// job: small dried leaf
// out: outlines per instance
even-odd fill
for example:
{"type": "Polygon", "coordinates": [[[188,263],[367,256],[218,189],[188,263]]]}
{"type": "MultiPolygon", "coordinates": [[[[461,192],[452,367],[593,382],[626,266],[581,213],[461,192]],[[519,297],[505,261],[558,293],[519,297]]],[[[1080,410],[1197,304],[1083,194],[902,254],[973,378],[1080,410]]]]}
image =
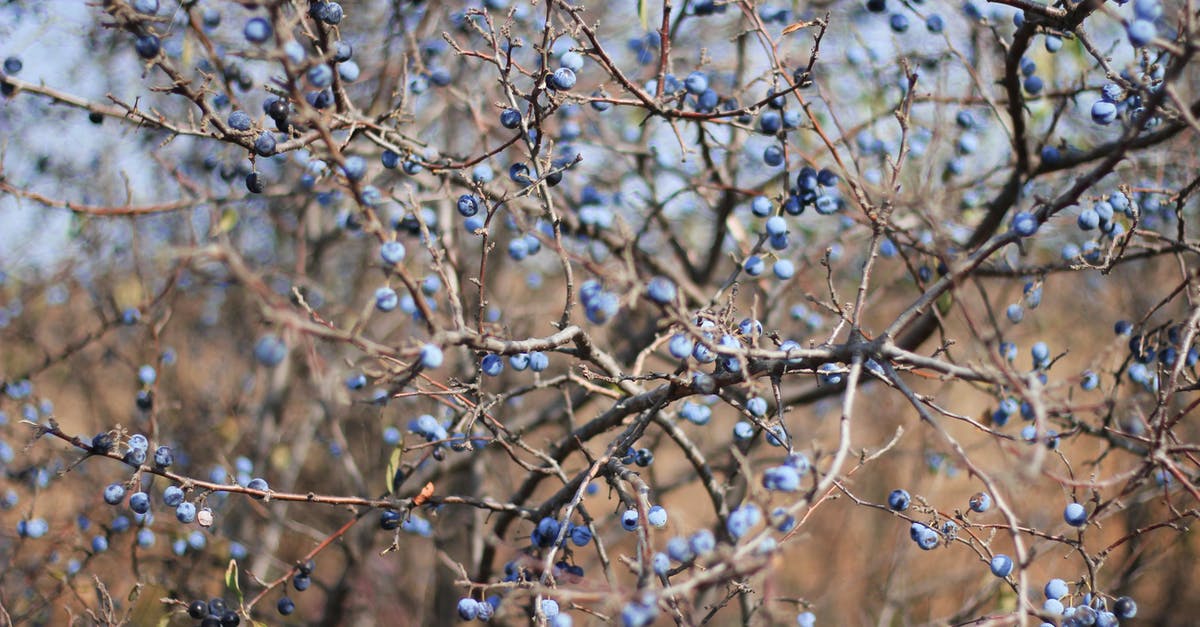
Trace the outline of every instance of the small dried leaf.
{"type": "Polygon", "coordinates": [[[782,31],[782,35],[786,35],[792,33],[807,27],[811,26],[817,22],[814,21],[802,21],[787,25],[782,31]]]}

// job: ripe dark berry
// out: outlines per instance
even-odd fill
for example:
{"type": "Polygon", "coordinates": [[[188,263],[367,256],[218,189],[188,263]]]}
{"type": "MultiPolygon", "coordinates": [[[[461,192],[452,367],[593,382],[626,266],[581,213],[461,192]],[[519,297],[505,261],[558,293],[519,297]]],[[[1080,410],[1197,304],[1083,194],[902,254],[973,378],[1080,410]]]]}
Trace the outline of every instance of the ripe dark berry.
{"type": "Polygon", "coordinates": [[[278,601],[277,605],[277,609],[279,613],[286,616],[292,614],[295,609],[295,604],[290,598],[285,596],[278,601]]]}
{"type": "Polygon", "coordinates": [[[159,53],[161,46],[159,38],[153,35],[142,35],[137,38],[135,42],[135,49],[138,55],[145,59],[150,59],[154,57],[159,53]]]}
{"type": "Polygon", "coordinates": [[[276,138],[269,132],[264,131],[255,139],[254,148],[257,155],[264,157],[269,157],[275,154],[276,150],[276,138]]]}
{"type": "Polygon", "coordinates": [[[99,454],[105,454],[111,451],[113,444],[112,436],[107,432],[96,434],[92,440],[91,445],[94,453],[99,454]]]}
{"type": "Polygon", "coordinates": [[[519,128],[521,123],[521,115],[518,110],[509,108],[503,111],[500,116],[500,122],[505,128],[512,129],[519,128]]]}
{"type": "Polygon", "coordinates": [[[395,530],[401,525],[401,516],[398,512],[391,510],[385,510],[381,513],[380,524],[381,528],[385,530],[395,530]]]}
{"type": "Polygon", "coordinates": [[[260,174],[257,172],[252,172],[247,175],[245,180],[246,186],[249,192],[256,194],[262,193],[265,189],[265,185],[260,174]]]}
{"type": "Polygon", "coordinates": [[[343,7],[338,2],[326,2],[319,5],[318,13],[317,17],[328,24],[333,25],[340,23],[344,15],[343,7]]]}
{"type": "Polygon", "coordinates": [[[895,511],[903,511],[907,509],[911,501],[911,498],[908,492],[902,489],[896,489],[890,493],[887,500],[889,508],[895,511]]]}
{"type": "Polygon", "coordinates": [[[251,42],[260,44],[266,42],[270,37],[272,33],[272,29],[271,25],[266,19],[259,17],[251,18],[246,24],[243,33],[247,40],[251,42]]]}
{"type": "Polygon", "coordinates": [[[153,393],[149,390],[139,390],[136,396],[135,403],[138,409],[145,411],[149,411],[153,405],[153,393]]]}
{"type": "Polygon", "coordinates": [[[132,466],[140,466],[144,464],[146,460],[146,451],[143,449],[132,449],[127,451],[123,458],[126,463],[132,466]]]}
{"type": "Polygon", "coordinates": [[[1116,600],[1113,607],[1113,612],[1119,620],[1126,620],[1135,617],[1137,613],[1137,604],[1133,599],[1127,596],[1123,596],[1116,600]]]}
{"type": "Polygon", "coordinates": [[[208,614],[208,606],[203,600],[195,600],[190,603],[188,607],[188,614],[193,618],[199,620],[208,614]]]}
{"type": "Polygon", "coordinates": [[[123,501],[125,494],[125,488],[120,484],[114,483],[107,486],[104,491],[103,495],[105,502],[111,505],[117,505],[123,501]]]}
{"type": "Polygon", "coordinates": [[[286,119],[290,112],[287,102],[279,98],[273,98],[266,103],[265,112],[274,120],[286,119]]]}

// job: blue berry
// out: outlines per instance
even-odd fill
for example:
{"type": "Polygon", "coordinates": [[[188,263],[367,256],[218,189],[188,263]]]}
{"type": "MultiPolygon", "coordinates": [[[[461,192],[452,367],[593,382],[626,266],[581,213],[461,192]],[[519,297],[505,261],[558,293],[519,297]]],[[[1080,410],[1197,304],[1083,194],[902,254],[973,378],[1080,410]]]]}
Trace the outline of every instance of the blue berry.
{"type": "Polygon", "coordinates": [[[274,135],[267,131],[263,131],[254,141],[254,149],[256,154],[262,157],[269,157],[275,154],[277,145],[274,135]]]}
{"type": "Polygon", "coordinates": [[[911,502],[911,498],[908,492],[902,489],[896,489],[889,493],[887,501],[888,507],[894,511],[903,511],[907,510],[911,502]]]}
{"type": "Polygon", "coordinates": [[[741,506],[731,512],[727,520],[726,528],[732,538],[736,540],[748,534],[753,527],[762,519],[761,512],[756,505],[749,503],[741,506]]]}
{"type": "Polygon", "coordinates": [[[766,233],[772,236],[784,234],[788,233],[788,228],[786,220],[781,216],[772,216],[766,221],[765,226],[766,233]]]}
{"type": "Polygon", "coordinates": [[[781,280],[787,280],[793,277],[795,273],[795,267],[792,261],[788,259],[778,259],[773,265],[773,271],[777,278],[781,280]]]}
{"type": "Polygon", "coordinates": [[[196,513],[196,508],[194,504],[190,502],[183,502],[176,507],[176,517],[178,521],[185,524],[189,524],[195,521],[196,513]]]}
{"type": "Polygon", "coordinates": [[[984,513],[990,509],[992,502],[990,495],[984,492],[978,492],[969,499],[969,509],[978,513],[984,513]]]}
{"type": "Polygon", "coordinates": [[[139,56],[145,59],[150,59],[157,56],[161,48],[161,43],[158,37],[150,34],[138,36],[135,42],[135,50],[139,56]]]}
{"type": "Polygon", "coordinates": [[[1091,117],[1094,122],[1101,125],[1108,125],[1117,119],[1118,110],[1113,103],[1102,100],[1098,100],[1091,106],[1091,117]]]}
{"type": "Polygon", "coordinates": [[[670,569],[669,557],[664,553],[660,552],[656,552],[652,558],[651,564],[653,572],[660,577],[667,575],[670,569]]]}
{"type": "Polygon", "coordinates": [[[483,373],[488,376],[498,376],[502,371],[504,366],[503,361],[499,355],[493,354],[488,354],[483,357],[480,366],[483,373]]]}
{"type": "Polygon", "coordinates": [[[708,554],[715,550],[716,544],[715,538],[711,531],[706,529],[702,529],[691,536],[688,541],[691,551],[698,556],[703,556],[708,554]]]}
{"type": "Polygon", "coordinates": [[[401,526],[401,516],[398,512],[391,510],[385,510],[381,512],[380,523],[380,527],[385,530],[395,530],[401,526]]]}
{"type": "Polygon", "coordinates": [[[252,43],[260,44],[265,42],[271,37],[272,29],[270,23],[265,19],[258,16],[247,21],[243,33],[246,39],[252,43]]]}
{"type": "Polygon", "coordinates": [[[666,526],[668,518],[668,514],[665,508],[659,505],[655,505],[648,510],[647,519],[651,526],[658,528],[662,528],[666,526]]]}
{"type": "Polygon", "coordinates": [[[306,76],[310,84],[315,88],[322,89],[329,87],[332,83],[333,79],[333,71],[328,65],[322,64],[318,64],[309,69],[306,76]]]}
{"type": "Polygon", "coordinates": [[[761,397],[752,397],[746,401],[746,409],[752,416],[761,417],[765,415],[768,408],[767,401],[761,397]]]}
{"type": "Polygon", "coordinates": [[[361,373],[354,373],[349,375],[345,381],[345,385],[349,390],[354,391],[363,389],[367,383],[367,379],[365,375],[361,373]]]}
{"type": "Polygon", "coordinates": [[[164,504],[170,507],[178,507],[183,501],[185,495],[183,490],[177,486],[172,485],[167,487],[164,491],[163,496],[163,500],[164,504]]]}
{"type": "Polygon", "coordinates": [[[1006,577],[1011,573],[1013,566],[1013,561],[1009,556],[1002,554],[997,554],[990,560],[990,569],[993,575],[1001,578],[1006,577]]]}
{"type": "Polygon", "coordinates": [[[573,544],[579,547],[585,546],[592,540],[592,534],[588,527],[581,525],[577,525],[570,528],[569,536],[573,544]]]}
{"type": "Polygon", "coordinates": [[[271,335],[265,335],[260,338],[256,344],[254,350],[255,357],[263,366],[272,367],[279,365],[287,355],[287,346],[277,336],[271,335]]]}
{"type": "Polygon", "coordinates": [[[1070,525],[1076,527],[1083,527],[1087,522],[1087,512],[1083,505],[1073,502],[1068,504],[1064,510],[1063,518],[1070,525]]]}
{"type": "Polygon", "coordinates": [[[910,525],[910,538],[923,550],[931,550],[939,544],[940,537],[936,531],[923,523],[915,522],[910,525]]]}
{"type": "Polygon", "coordinates": [[[169,446],[161,446],[156,449],[154,456],[154,461],[155,465],[161,468],[166,468],[172,465],[174,461],[173,453],[169,446]]]}
{"type": "Polygon", "coordinates": [[[394,310],[399,304],[399,295],[391,287],[384,286],[377,289],[374,295],[376,308],[383,312],[389,312],[394,310]]]}
{"type": "Polygon", "coordinates": [[[355,61],[347,61],[342,63],[338,63],[337,66],[338,73],[342,80],[350,84],[359,78],[361,71],[358,65],[355,61]]]}
{"type": "Polygon", "coordinates": [[[420,362],[423,368],[431,369],[435,369],[441,366],[444,360],[444,356],[441,348],[433,344],[424,344],[420,350],[420,362]]]}
{"type": "Polygon", "coordinates": [[[384,262],[391,265],[399,264],[405,259],[406,253],[405,245],[398,241],[387,241],[381,246],[380,255],[384,262]]]}
{"type": "Polygon", "coordinates": [[[757,255],[752,255],[743,262],[743,267],[747,274],[753,277],[761,275],[765,269],[765,261],[757,255]]]}
{"type": "Polygon", "coordinates": [[[763,160],[768,166],[777,167],[783,164],[784,160],[784,154],[782,148],[777,145],[769,145],[764,151],[763,156],[763,160]]]}
{"type": "Polygon", "coordinates": [[[1031,355],[1036,367],[1037,366],[1045,362],[1049,359],[1049,350],[1047,344],[1044,342],[1036,342],[1031,348],[1031,355]]]}
{"type": "Polygon", "coordinates": [[[342,170],[347,179],[356,181],[364,178],[366,171],[367,163],[363,157],[357,155],[353,155],[346,158],[342,170]]]}
{"type": "Polygon", "coordinates": [[[519,111],[515,109],[509,108],[501,112],[500,118],[501,125],[509,129],[516,129],[520,127],[521,123],[521,115],[519,111]]]}
{"type": "Polygon", "coordinates": [[[575,86],[577,79],[574,71],[569,68],[564,67],[560,67],[551,74],[547,81],[547,85],[552,89],[560,91],[566,91],[571,89],[575,86]]]}
{"type": "Polygon", "coordinates": [[[762,479],[763,487],[770,491],[793,492],[799,490],[800,486],[800,474],[797,469],[789,465],[783,465],[768,468],[763,472],[762,479]]]}
{"type": "Polygon", "coordinates": [[[674,301],[676,296],[676,285],[669,279],[662,276],[655,276],[649,282],[647,286],[647,295],[655,302],[663,305],[668,304],[674,301]]]}
{"type": "MultiPolygon", "coordinates": [[[[262,492],[267,492],[270,490],[269,485],[266,480],[260,477],[252,478],[246,485],[246,488],[262,492]]],[[[260,499],[265,498],[261,495],[253,494],[252,497],[256,499],[260,499]]]]}
{"type": "Polygon", "coordinates": [[[668,350],[671,355],[677,359],[683,360],[692,355],[695,345],[691,338],[684,334],[680,333],[673,335],[668,344],[668,350]]]}
{"type": "Polygon", "coordinates": [[[1130,619],[1136,617],[1138,608],[1136,602],[1131,598],[1127,596],[1122,596],[1115,600],[1113,607],[1113,613],[1117,619],[1124,620],[1130,619]]]}
{"type": "Polygon", "coordinates": [[[1154,22],[1149,20],[1139,18],[1130,23],[1127,29],[1127,34],[1131,45],[1138,48],[1146,46],[1157,34],[1157,28],[1154,22]]]}
{"type": "MultiPolygon", "coordinates": [[[[583,56],[577,52],[568,50],[559,57],[559,62],[561,67],[565,67],[577,72],[582,69],[584,62],[583,56]]],[[[500,0],[492,0],[492,3],[500,4],[500,0]]],[[[507,0],[502,3],[507,5],[507,0]]]]}
{"type": "Polygon", "coordinates": [[[457,604],[457,612],[461,620],[466,621],[471,621],[476,619],[478,615],[479,602],[470,598],[461,598],[457,604]]]}
{"type": "Polygon", "coordinates": [[[249,131],[252,127],[252,121],[249,115],[243,111],[239,110],[234,110],[229,116],[226,123],[232,128],[239,131],[249,131]]]}
{"type": "Polygon", "coordinates": [[[694,95],[699,95],[707,90],[709,84],[707,76],[703,73],[698,71],[694,71],[687,76],[684,81],[684,86],[687,92],[694,95]]]}
{"type": "Polygon", "coordinates": [[[123,501],[125,494],[125,488],[120,484],[113,483],[107,486],[103,493],[103,497],[106,503],[113,505],[118,505],[123,501]]]}
{"type": "Polygon", "coordinates": [[[554,517],[544,517],[538,524],[532,535],[532,539],[535,545],[543,547],[548,547],[556,540],[560,530],[560,524],[554,517]]]}
{"type": "Polygon", "coordinates": [[[147,365],[142,365],[138,371],[138,378],[141,383],[145,385],[152,385],[156,380],[157,374],[153,366],[147,365]]]}
{"type": "Polygon", "coordinates": [[[777,133],[781,130],[783,124],[782,117],[778,111],[768,109],[763,111],[759,118],[759,129],[763,134],[773,135],[777,133]]]}
{"type": "Polygon", "coordinates": [[[457,209],[460,214],[465,217],[470,217],[476,215],[479,210],[479,202],[473,195],[465,194],[459,197],[456,204],[457,209]]]}
{"type": "Polygon", "coordinates": [[[627,531],[631,532],[637,529],[639,521],[637,510],[629,509],[623,512],[621,518],[621,526],[627,531]]]}
{"type": "Polygon", "coordinates": [[[1039,225],[1033,214],[1026,212],[1019,212],[1013,216],[1012,225],[1013,230],[1019,235],[1023,237],[1027,237],[1033,235],[1037,230],[1039,225]]]}
{"type": "Polygon", "coordinates": [[[100,553],[107,550],[109,546],[107,538],[101,535],[97,535],[92,540],[91,545],[93,553],[100,553]]]}
{"type": "Polygon", "coordinates": [[[667,555],[673,560],[677,562],[685,562],[690,560],[695,556],[687,539],[680,537],[672,537],[666,544],[667,555]]]}

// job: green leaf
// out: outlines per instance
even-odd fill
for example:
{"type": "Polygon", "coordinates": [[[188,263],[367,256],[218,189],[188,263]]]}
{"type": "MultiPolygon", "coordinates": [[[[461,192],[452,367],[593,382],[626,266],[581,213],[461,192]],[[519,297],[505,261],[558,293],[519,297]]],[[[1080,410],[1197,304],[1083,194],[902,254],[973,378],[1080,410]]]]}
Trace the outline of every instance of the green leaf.
{"type": "Polygon", "coordinates": [[[238,214],[233,208],[228,208],[223,210],[217,226],[216,233],[217,234],[225,233],[230,231],[237,225],[239,218],[238,214]]]}
{"type": "Polygon", "coordinates": [[[237,597],[239,606],[243,605],[243,594],[240,588],[238,572],[238,565],[236,560],[231,559],[228,565],[225,575],[225,583],[227,588],[235,593],[237,597]]]}
{"type": "Polygon", "coordinates": [[[938,310],[942,315],[946,315],[951,309],[954,300],[951,292],[948,291],[944,293],[937,299],[936,304],[938,310]]]}
{"type": "Polygon", "coordinates": [[[638,13],[642,29],[647,31],[649,22],[649,14],[650,8],[647,0],[638,0],[638,13]]]}
{"type": "Polygon", "coordinates": [[[395,447],[391,455],[386,469],[385,484],[389,495],[394,495],[396,487],[394,483],[394,479],[401,463],[402,447],[395,447]]]}

